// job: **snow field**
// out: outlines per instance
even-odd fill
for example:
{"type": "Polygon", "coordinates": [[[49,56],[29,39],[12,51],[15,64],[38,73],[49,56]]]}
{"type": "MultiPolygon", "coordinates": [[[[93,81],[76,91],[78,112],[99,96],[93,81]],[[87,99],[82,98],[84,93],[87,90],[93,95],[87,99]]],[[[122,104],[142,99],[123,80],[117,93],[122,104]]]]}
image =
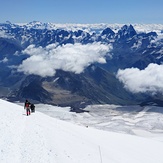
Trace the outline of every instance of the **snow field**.
{"type": "Polygon", "coordinates": [[[1,137],[0,142],[0,162],[5,163],[12,163],[10,162],[19,163],[87,163],[155,163],[163,163],[163,157],[162,153],[163,149],[163,142],[156,140],[125,134],[111,132],[94,129],[90,127],[80,126],[54,118],[48,116],[42,113],[38,112],[33,113],[29,116],[26,116],[22,106],[14,104],[1,100],[0,101],[0,133],[1,137]]]}

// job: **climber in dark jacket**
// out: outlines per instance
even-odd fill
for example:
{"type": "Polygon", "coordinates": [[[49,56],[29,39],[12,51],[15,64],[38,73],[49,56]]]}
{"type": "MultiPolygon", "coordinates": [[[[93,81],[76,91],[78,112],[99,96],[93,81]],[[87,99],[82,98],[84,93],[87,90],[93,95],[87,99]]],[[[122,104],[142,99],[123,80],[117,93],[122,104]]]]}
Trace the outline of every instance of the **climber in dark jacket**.
{"type": "Polygon", "coordinates": [[[27,100],[26,100],[24,105],[24,109],[26,109],[26,112],[27,116],[30,115],[30,102],[27,100]]]}

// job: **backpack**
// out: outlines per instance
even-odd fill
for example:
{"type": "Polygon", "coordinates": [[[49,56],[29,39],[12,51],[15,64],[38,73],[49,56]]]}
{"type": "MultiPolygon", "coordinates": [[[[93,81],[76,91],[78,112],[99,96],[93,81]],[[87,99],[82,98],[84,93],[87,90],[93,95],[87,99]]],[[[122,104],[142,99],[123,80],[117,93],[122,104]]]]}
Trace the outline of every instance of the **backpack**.
{"type": "Polygon", "coordinates": [[[36,108],[35,107],[34,103],[33,105],[32,103],[30,107],[32,108],[30,109],[32,109],[36,108]]]}
{"type": "Polygon", "coordinates": [[[31,103],[27,102],[25,103],[25,107],[29,107],[29,104],[31,103]]]}

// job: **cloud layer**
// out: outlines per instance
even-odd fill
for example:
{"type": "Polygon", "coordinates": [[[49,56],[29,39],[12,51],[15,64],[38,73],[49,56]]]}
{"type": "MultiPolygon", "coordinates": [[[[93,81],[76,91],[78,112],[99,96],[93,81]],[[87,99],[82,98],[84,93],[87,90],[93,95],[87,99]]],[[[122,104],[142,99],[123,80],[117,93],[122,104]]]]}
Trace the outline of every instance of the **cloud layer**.
{"type": "Polygon", "coordinates": [[[35,45],[31,45],[26,48],[23,52],[25,54],[29,54],[29,58],[23,61],[21,65],[19,65],[17,70],[20,72],[24,72],[26,74],[33,74],[43,76],[41,77],[51,76],[55,75],[55,73],[57,69],[61,69],[65,71],[70,71],[75,73],[79,73],[83,72],[84,69],[92,63],[97,62],[101,63],[105,63],[105,57],[109,51],[112,47],[109,45],[105,45],[98,42],[98,43],[83,45],[79,43],[74,44],[68,44],[60,46],[58,46],[55,44],[48,45],[48,46],[44,48],[42,47],[35,47],[35,45]]]}
{"type": "Polygon", "coordinates": [[[119,70],[117,73],[117,77],[124,85],[124,87],[134,93],[139,93],[139,92],[143,93],[148,92],[153,94],[159,92],[159,93],[163,93],[163,65],[159,65],[151,63],[144,70],[140,70],[137,68],[130,68],[123,70],[119,70]]]}

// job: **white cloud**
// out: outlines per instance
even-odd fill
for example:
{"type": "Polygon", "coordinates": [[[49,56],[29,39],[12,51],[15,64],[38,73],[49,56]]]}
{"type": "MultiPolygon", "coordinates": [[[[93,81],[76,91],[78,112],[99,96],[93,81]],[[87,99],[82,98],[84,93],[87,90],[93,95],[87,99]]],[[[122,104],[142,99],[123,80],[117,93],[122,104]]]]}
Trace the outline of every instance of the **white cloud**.
{"type": "Polygon", "coordinates": [[[105,45],[98,42],[96,42],[97,43],[83,45],[79,43],[74,44],[68,44],[60,46],[58,46],[55,44],[48,45],[48,46],[44,48],[42,47],[36,47],[33,45],[31,45],[24,50],[23,53],[31,55],[30,56],[30,57],[23,61],[21,65],[18,66],[18,70],[19,72],[23,72],[27,74],[34,74],[39,75],[44,77],[47,76],[54,76],[57,69],[61,69],[65,71],[70,71],[75,73],[79,73],[83,72],[84,69],[92,63],[97,62],[101,63],[105,63],[105,57],[111,48],[112,48],[111,45],[105,45]]]}
{"type": "Polygon", "coordinates": [[[124,70],[118,70],[117,74],[117,78],[124,84],[124,87],[134,93],[142,92],[143,93],[148,92],[152,93],[152,94],[157,92],[162,93],[163,93],[163,65],[159,65],[151,63],[144,70],[140,70],[137,68],[128,68],[124,70]]]}
{"type": "Polygon", "coordinates": [[[0,63],[4,63],[8,62],[8,58],[6,56],[4,59],[0,61],[0,63]]]}
{"type": "MultiPolygon", "coordinates": [[[[120,28],[121,30],[121,27],[125,25],[125,24],[116,24],[118,23],[112,24],[103,23],[93,24],[73,24],[65,23],[67,24],[50,23],[45,23],[35,22],[32,26],[31,22],[30,24],[17,24],[21,26],[27,25],[28,28],[34,27],[40,29],[45,29],[45,28],[50,30],[53,29],[63,29],[69,31],[74,31],[81,30],[85,32],[87,32],[91,34],[95,32],[100,33],[106,28],[111,28],[116,34],[120,28]]],[[[147,33],[152,31],[157,33],[159,36],[160,34],[162,35],[161,31],[163,30],[163,24],[132,24],[137,32],[140,33],[144,32],[147,33]]],[[[131,24],[126,24],[128,25],[130,25],[131,24]]]]}

